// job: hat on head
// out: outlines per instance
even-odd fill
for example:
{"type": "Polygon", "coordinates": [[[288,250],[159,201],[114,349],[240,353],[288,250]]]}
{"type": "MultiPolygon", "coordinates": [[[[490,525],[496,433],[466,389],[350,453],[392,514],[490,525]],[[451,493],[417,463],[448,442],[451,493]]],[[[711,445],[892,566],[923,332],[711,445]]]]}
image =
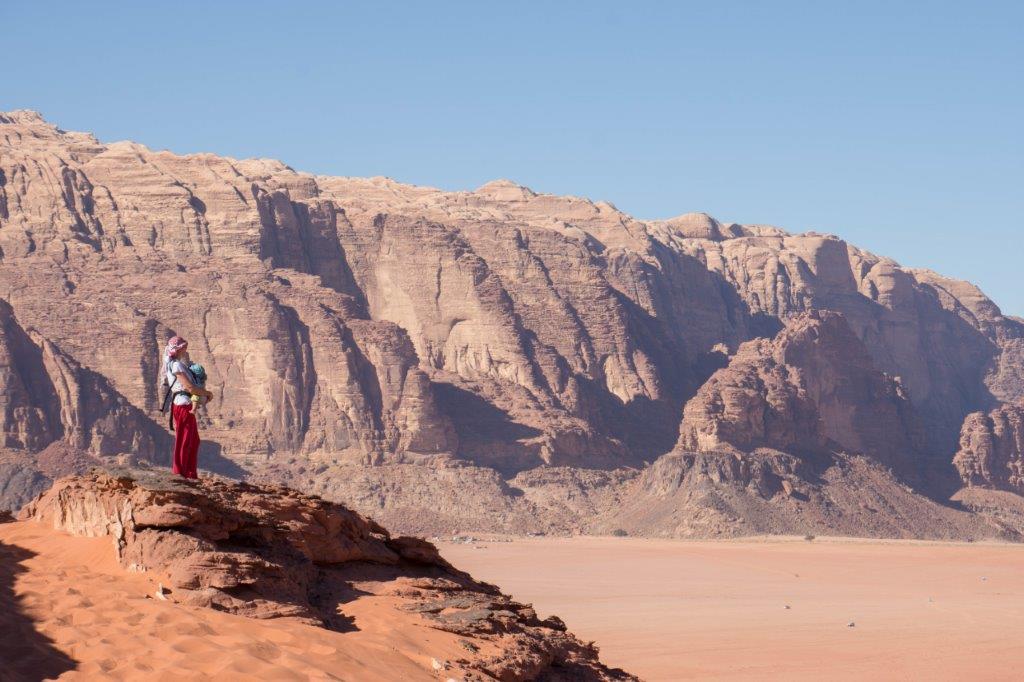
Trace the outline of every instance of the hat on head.
{"type": "Polygon", "coordinates": [[[174,336],[167,342],[166,352],[169,357],[175,357],[178,353],[186,348],[188,344],[186,340],[179,336],[174,336]]]}

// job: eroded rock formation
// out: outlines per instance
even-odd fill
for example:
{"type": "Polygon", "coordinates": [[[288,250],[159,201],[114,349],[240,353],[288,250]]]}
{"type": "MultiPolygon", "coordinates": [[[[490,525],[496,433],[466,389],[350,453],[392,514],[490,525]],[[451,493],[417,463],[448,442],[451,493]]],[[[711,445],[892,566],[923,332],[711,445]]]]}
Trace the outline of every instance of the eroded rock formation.
{"type": "Polygon", "coordinates": [[[413,537],[392,537],[384,528],[346,508],[281,487],[269,488],[220,480],[186,481],[164,471],[123,469],[106,472],[96,468],[87,474],[62,479],[22,510],[20,517],[78,536],[110,536],[122,567],[161,576],[171,601],[258,618],[294,617],[322,627],[343,631],[352,625],[345,604],[359,596],[376,595],[395,601],[396,617],[418,620],[425,632],[432,628],[462,638],[465,658],[443,663],[444,674],[474,679],[527,680],[627,680],[636,678],[600,664],[595,646],[577,640],[556,616],[541,620],[530,606],[513,601],[494,586],[479,582],[445,562],[431,543],[413,537]]]}
{"type": "Polygon", "coordinates": [[[973,413],[966,418],[962,426],[959,449],[953,461],[965,484],[985,486],[1019,493],[1024,492],[1024,401],[1013,404],[1004,404],[988,413],[973,413]]]}
{"type": "Polygon", "coordinates": [[[33,463],[40,449],[59,441],[92,456],[166,460],[166,436],[157,421],[159,348],[172,333],[187,337],[217,396],[204,427],[203,467],[238,477],[271,474],[334,496],[350,493],[353,467],[379,467],[360,480],[380,479],[378,492],[358,491],[360,499],[381,499],[382,509],[413,509],[458,476],[470,481],[500,477],[480,508],[516,508],[535,499],[547,510],[572,507],[552,500],[552,477],[536,469],[616,471],[619,482],[680,445],[703,452],[760,445],[795,455],[834,447],[871,457],[933,496],[947,496],[959,479],[951,463],[964,417],[1024,397],[1024,323],[1002,312],[975,287],[864,252],[829,234],[791,235],[776,227],[722,223],[702,213],[643,223],[604,202],[541,194],[504,180],[467,192],[447,192],[388,180],[314,176],[267,159],[236,160],[208,154],[175,155],[128,142],[102,143],[89,134],[62,131],[33,112],[0,113],[0,356],[5,457],[33,463]],[[402,472],[401,485],[381,479],[388,470],[402,472]],[[760,413],[769,421],[742,425],[760,413]]]}
{"type": "Polygon", "coordinates": [[[834,451],[865,455],[908,474],[925,445],[916,413],[901,383],[877,369],[858,337],[853,334],[842,314],[814,311],[791,318],[785,328],[773,339],[760,339],[744,343],[726,367],[714,373],[685,406],[678,449],[703,452],[726,451],[750,452],[758,448],[769,448],[785,452],[813,454],[834,451]]]}

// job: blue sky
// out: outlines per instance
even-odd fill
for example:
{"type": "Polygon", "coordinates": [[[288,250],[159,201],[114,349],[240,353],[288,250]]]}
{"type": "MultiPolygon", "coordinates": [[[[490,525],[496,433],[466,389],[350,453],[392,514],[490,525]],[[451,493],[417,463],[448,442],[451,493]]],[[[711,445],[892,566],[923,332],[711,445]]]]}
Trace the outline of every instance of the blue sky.
{"type": "Polygon", "coordinates": [[[0,109],[33,108],[64,128],[93,131],[103,140],[133,139],[158,149],[279,158],[298,169],[327,174],[378,175],[450,189],[474,188],[491,179],[507,177],[540,191],[602,198],[643,219],[699,210],[729,220],[835,233],[869,250],[980,284],[1008,314],[1023,315],[1021,224],[1024,211],[1024,4],[1008,2],[939,2],[409,3],[145,3],[17,2],[0,3],[0,42],[6,55],[0,109]]]}

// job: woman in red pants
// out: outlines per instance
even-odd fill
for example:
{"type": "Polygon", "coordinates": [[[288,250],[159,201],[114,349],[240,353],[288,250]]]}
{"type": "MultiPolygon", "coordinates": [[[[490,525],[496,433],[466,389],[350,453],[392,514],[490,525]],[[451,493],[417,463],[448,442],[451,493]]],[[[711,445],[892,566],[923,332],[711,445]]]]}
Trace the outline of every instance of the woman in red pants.
{"type": "Polygon", "coordinates": [[[186,339],[176,336],[169,340],[165,354],[165,370],[172,395],[172,414],[175,436],[172,471],[176,474],[192,479],[197,478],[198,452],[200,441],[197,420],[192,408],[191,396],[196,395],[211,400],[214,393],[199,386],[189,369],[188,345],[186,339]]]}

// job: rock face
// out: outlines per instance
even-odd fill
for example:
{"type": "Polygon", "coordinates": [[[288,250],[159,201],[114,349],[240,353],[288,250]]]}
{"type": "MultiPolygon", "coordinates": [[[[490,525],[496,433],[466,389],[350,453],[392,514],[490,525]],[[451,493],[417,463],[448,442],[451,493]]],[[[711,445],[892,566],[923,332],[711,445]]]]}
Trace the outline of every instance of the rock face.
{"type": "Polygon", "coordinates": [[[133,453],[138,456],[152,458],[165,451],[171,440],[157,424],[115,390],[106,378],[84,367],[63,352],[52,342],[33,331],[22,328],[8,304],[0,299],[0,425],[3,441],[0,447],[0,468],[3,461],[11,462],[12,472],[1,478],[0,499],[7,507],[16,508],[58,476],[80,470],[83,464],[96,463],[96,457],[133,453]],[[35,456],[30,461],[16,453],[33,452],[35,456]]]}
{"type": "Polygon", "coordinates": [[[867,455],[879,462],[908,473],[920,458],[924,440],[915,410],[900,383],[876,369],[862,342],[853,334],[844,317],[838,313],[813,311],[794,317],[773,340],[760,339],[744,343],[726,367],[714,373],[685,406],[677,450],[702,452],[727,451],[750,452],[758,448],[813,455],[833,451],[867,455]]]}
{"type": "Polygon", "coordinates": [[[1013,404],[1005,404],[987,414],[979,412],[968,416],[962,426],[959,449],[954,459],[954,463],[965,485],[990,487],[1019,493],[1024,492],[1024,402],[1013,404]]]}
{"type": "MultiPolygon", "coordinates": [[[[380,179],[324,177],[298,172],[277,161],[157,152],[131,142],[102,143],[88,134],[63,131],[30,111],[0,114],[0,370],[4,456],[49,479],[36,465],[39,451],[56,442],[90,457],[168,461],[168,439],[157,412],[159,349],[171,334],[186,336],[218,399],[209,406],[200,466],[232,476],[275,476],[329,496],[356,494],[372,510],[418,510],[428,516],[456,505],[433,501],[431,491],[450,490],[452,476],[489,482],[479,508],[510,509],[510,524],[538,511],[522,504],[541,501],[546,525],[577,527],[592,510],[591,494],[575,495],[586,476],[534,473],[601,470],[619,482],[671,452],[767,447],[797,456],[836,449],[871,457],[931,496],[947,498],[960,481],[951,463],[964,417],[1024,398],[1024,322],[1005,315],[975,287],[869,254],[826,234],[792,235],[772,226],[724,224],[702,213],[662,221],[640,222],[607,203],[541,194],[505,180],[469,192],[447,192],[380,179]],[[359,480],[380,480],[377,491],[353,490],[351,471],[372,466],[359,480]],[[555,478],[565,481],[565,502],[554,502],[555,478]]],[[[13,507],[39,479],[21,476],[0,501],[13,507]]]]}
{"type": "Polygon", "coordinates": [[[430,543],[416,538],[390,536],[384,528],[346,508],[284,488],[269,488],[211,479],[191,483],[162,471],[121,469],[107,472],[94,468],[89,474],[61,479],[21,511],[21,519],[43,523],[76,536],[110,536],[124,569],[165,576],[169,600],[259,618],[296,617],[326,628],[344,630],[348,625],[344,606],[358,591],[395,599],[399,609],[421,620],[423,628],[440,630],[464,638],[466,657],[445,664],[449,675],[505,680],[564,679],[593,680],[636,679],[621,671],[608,669],[599,662],[596,649],[573,637],[558,618],[539,619],[533,610],[450,566],[430,543]]]}

